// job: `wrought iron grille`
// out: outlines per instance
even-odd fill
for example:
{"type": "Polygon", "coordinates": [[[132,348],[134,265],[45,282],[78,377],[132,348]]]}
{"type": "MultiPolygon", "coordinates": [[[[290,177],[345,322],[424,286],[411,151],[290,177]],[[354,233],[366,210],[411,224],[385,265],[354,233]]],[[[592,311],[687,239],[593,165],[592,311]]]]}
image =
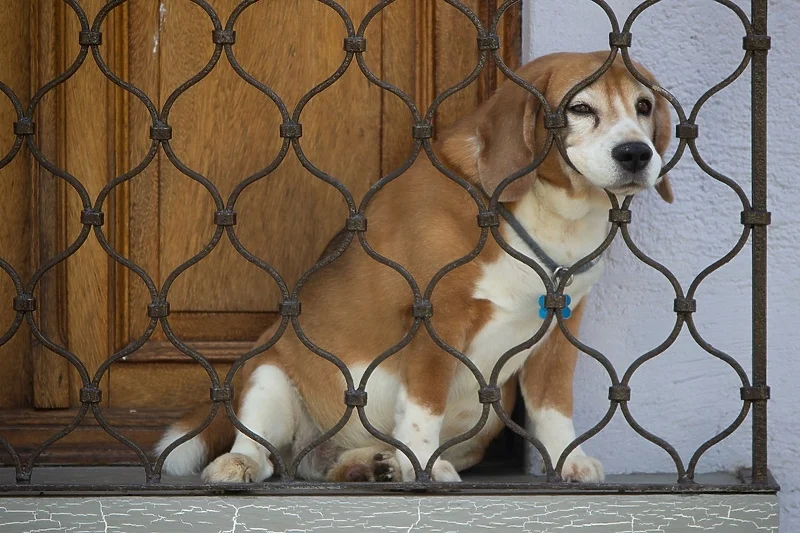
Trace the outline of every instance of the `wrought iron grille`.
{"type": "Polygon", "coordinates": [[[743,57],[735,72],[705,92],[688,113],[669,91],[648,81],[635,67],[628,53],[633,44],[631,28],[638,16],[660,0],[645,0],[621,23],[605,0],[590,0],[604,10],[612,28],[608,58],[598,70],[572,88],[557,107],[551,107],[540,92],[505,66],[499,50],[498,24],[505,12],[522,0],[507,0],[491,12],[487,27],[472,10],[458,0],[443,0],[474,24],[480,59],[467,77],[438,95],[428,109],[420,109],[408,94],[372,73],[364,59],[368,47],[364,34],[373,18],[395,0],[379,0],[358,25],[336,0],[318,0],[339,15],[348,33],[343,43],[344,57],[338,69],[303,96],[292,111],[269,86],[250,75],[236,60],[236,27],[240,15],[259,0],[242,0],[224,24],[208,0],[190,0],[204,11],[213,25],[214,52],[205,66],[171,93],[160,110],[145,92],[115,75],[104,61],[102,26],[109,14],[128,0],[110,0],[90,23],[78,0],[62,0],[80,23],[79,53],[64,72],[37,90],[26,107],[10,87],[0,80],[0,90],[16,109],[15,144],[0,160],[2,169],[26,148],[38,164],[69,185],[80,196],[82,232],[63,252],[44,262],[27,281],[0,256],[0,266],[17,291],[12,304],[17,317],[0,338],[0,346],[8,342],[26,321],[38,343],[70,362],[82,380],[79,411],[71,423],[43,442],[26,459],[0,435],[0,445],[14,465],[17,483],[0,486],[3,492],[84,490],[165,491],[251,490],[257,492],[370,491],[391,490],[433,491],[514,489],[520,491],[762,491],[775,489],[767,471],[767,447],[766,246],[770,216],[766,204],[766,121],[767,53],[771,45],[767,32],[767,0],[753,0],[750,17],[732,0],[714,0],[734,12],[744,28],[743,57]],[[565,110],[570,98],[602,76],[619,54],[635,78],[668,100],[680,119],[675,131],[680,145],[661,173],[674,167],[687,150],[704,173],[731,188],[741,200],[742,233],[732,250],[698,274],[686,289],[667,268],[638,249],[629,232],[631,196],[621,203],[611,194],[610,231],[601,246],[579,261],[554,285],[539,264],[508,246],[497,224],[498,197],[509,184],[535,169],[554,146],[565,160],[570,161],[557,131],[566,125],[565,110]],[[149,151],[134,169],[114,177],[93,200],[79,179],[47,159],[36,144],[34,113],[45,95],[64,82],[92,59],[107,78],[146,106],[151,119],[149,151]],[[475,259],[490,237],[506,252],[538,273],[547,289],[548,309],[543,325],[530,339],[504,353],[489,376],[483,376],[469,359],[441,339],[431,323],[430,298],[438,282],[451,271],[475,259]],[[413,325],[401,341],[375,358],[357,384],[346,365],[335,355],[314,344],[302,331],[299,319],[303,287],[312,275],[341,256],[349,246],[361,246],[371,258],[401,274],[414,294],[413,325]],[[212,181],[185,165],[171,147],[170,109],[185,92],[205,78],[222,60],[223,54],[236,74],[270,99],[281,114],[282,149],[269,165],[240,182],[225,200],[212,181]],[[449,97],[469,86],[492,62],[509,79],[532,94],[546,112],[548,133],[544,149],[528,166],[506,177],[487,202],[480,190],[439,161],[431,146],[436,109],[449,97]],[[35,291],[43,275],[75,252],[93,235],[108,255],[142,280],[150,293],[149,324],[140,337],[107,358],[92,376],[77,354],[53,341],[37,324],[35,291]],[[675,325],[666,339],[656,348],[641,355],[620,375],[606,355],[576,339],[557,310],[569,275],[602,254],[619,237],[637,258],[663,275],[674,288],[675,325]],[[442,444],[426,464],[421,464],[405,444],[373,427],[365,412],[365,384],[377,366],[408,344],[423,327],[439,347],[471,370],[480,387],[481,418],[471,430],[442,444]],[[175,334],[170,323],[169,291],[176,278],[208,255],[226,237],[240,255],[271,277],[282,293],[280,325],[272,338],[239,357],[225,376],[219,376],[207,359],[175,334]],[[339,179],[314,166],[302,151],[302,113],[308,102],[355,67],[373,84],[399,97],[413,117],[413,152],[401,167],[379,179],[359,202],[339,179]],[[246,428],[237,418],[232,405],[234,376],[246,362],[274,345],[290,326],[309,350],[337,366],[347,384],[345,415],[337,424],[307,446],[290,465],[285,462],[272,444],[246,428]],[[421,286],[403,266],[381,255],[370,246],[365,213],[372,199],[385,185],[401,176],[418,157],[428,157],[437,170],[469,193],[479,210],[480,239],[471,253],[443,267],[426,286],[421,286]],[[535,437],[511,419],[500,404],[497,382],[501,367],[513,356],[541,340],[553,320],[571,343],[604,367],[611,382],[606,416],[570,444],[560,457],[552,457],[535,437]],[[113,248],[104,230],[104,204],[112,190],[138,175],[153,162],[159,151],[186,177],[202,185],[213,199],[215,230],[204,249],[172,271],[159,288],[149,273],[113,248]],[[309,173],[337,190],[349,208],[344,240],[328,255],[305,272],[292,288],[275,268],[246,249],[237,236],[237,202],[247,187],[268,177],[292,151],[309,173]],[[203,367],[210,378],[212,407],[204,422],[171,445],[157,460],[106,422],[101,405],[101,380],[112,365],[142,347],[159,324],[174,347],[203,367]],[[727,428],[700,445],[686,464],[672,444],[645,429],[629,411],[631,377],[642,364],[666,351],[685,326],[703,350],[728,364],[741,379],[741,412],[727,428]],[[162,464],[171,451],[206,428],[219,410],[224,410],[234,426],[273,453],[278,480],[263,484],[213,487],[168,484],[161,481],[162,464]],[[618,411],[638,434],[663,449],[675,463],[675,483],[660,485],[604,485],[585,487],[561,483],[558,473],[570,451],[600,432],[618,411]],[[477,434],[493,409],[506,425],[542,453],[547,479],[527,482],[441,484],[430,480],[433,463],[446,449],[477,434]],[[370,434],[407,454],[417,474],[417,482],[334,485],[310,483],[294,479],[298,464],[312,449],[339,431],[352,416],[358,416],[370,434]],[[146,477],[145,484],[121,485],[30,484],[37,458],[54,443],[71,432],[88,416],[138,455],[146,477]],[[704,279],[739,253],[750,239],[752,243],[752,376],[730,355],[704,341],[693,320],[696,291],[704,279]],[[705,102],[740,76],[749,66],[752,76],[752,191],[750,197],[735,181],[712,168],[700,155],[695,144],[699,134],[696,119],[705,102]],[[752,475],[743,486],[710,486],[694,482],[699,457],[742,425],[750,413],[752,420],[752,475]]]}

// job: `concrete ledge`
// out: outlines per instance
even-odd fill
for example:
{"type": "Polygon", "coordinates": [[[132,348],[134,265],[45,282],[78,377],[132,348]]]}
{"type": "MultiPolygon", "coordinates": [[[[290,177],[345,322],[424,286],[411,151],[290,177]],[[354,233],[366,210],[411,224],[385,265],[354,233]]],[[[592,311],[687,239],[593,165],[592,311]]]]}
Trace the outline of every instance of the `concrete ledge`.
{"type": "Polygon", "coordinates": [[[0,530],[4,533],[30,533],[44,531],[65,531],[85,533],[131,532],[164,533],[258,532],[345,531],[373,531],[382,533],[492,531],[551,532],[590,531],[594,533],[684,533],[694,531],[725,532],[778,532],[778,504],[776,495],[746,495],[701,494],[697,495],[581,496],[439,496],[419,497],[397,496],[366,497],[275,496],[227,497],[202,496],[98,497],[90,498],[58,497],[0,498],[0,530]]]}

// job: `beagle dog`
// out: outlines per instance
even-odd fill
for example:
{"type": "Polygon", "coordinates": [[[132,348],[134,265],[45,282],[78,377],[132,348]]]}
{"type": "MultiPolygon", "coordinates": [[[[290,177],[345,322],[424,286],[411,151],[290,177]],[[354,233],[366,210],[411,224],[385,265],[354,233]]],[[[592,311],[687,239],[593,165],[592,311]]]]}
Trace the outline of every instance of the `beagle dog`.
{"type": "MultiPolygon", "coordinates": [[[[320,354],[333,354],[347,366],[356,388],[368,370],[366,415],[371,428],[404,443],[424,469],[440,444],[474,429],[482,414],[478,383],[472,371],[444,348],[462,353],[488,381],[494,370],[504,412],[512,412],[518,382],[535,436],[555,464],[576,435],[573,425],[573,375],[578,352],[553,321],[535,345],[511,356],[496,370],[499,359],[535,336],[548,312],[541,303],[546,290],[539,273],[502,249],[491,235],[478,255],[437,278],[440,269],[474,252],[481,238],[477,204],[464,188],[445,176],[423,155],[402,175],[386,184],[374,197],[367,210],[366,248],[355,241],[338,257],[312,276],[301,292],[302,314],[297,318],[304,334],[320,349],[313,352],[290,326],[272,347],[248,361],[237,377],[234,409],[241,424],[273,445],[288,465],[316,439],[340,422],[347,409],[343,398],[347,387],[342,371],[320,354]],[[429,325],[414,319],[412,309],[433,282],[429,325]],[[397,344],[403,345],[372,369],[369,364],[397,344]],[[411,282],[391,264],[401,264],[413,278],[411,282]]],[[[609,192],[622,197],[655,187],[665,201],[673,201],[668,178],[659,176],[672,131],[667,101],[634,79],[618,56],[608,71],[570,100],[566,108],[567,125],[559,131],[571,166],[554,146],[536,169],[506,186],[499,197],[504,214],[497,229],[510,247],[539,264],[552,279],[559,267],[569,267],[595,250],[609,233],[609,192]]],[[[444,166],[490,195],[506,177],[531,164],[543,151],[547,134],[539,99],[509,80],[477,109],[441,134],[433,147],[444,166]]],[[[206,403],[167,430],[156,450],[159,455],[171,447],[162,469],[168,474],[187,475],[201,471],[205,482],[258,482],[273,476],[275,459],[267,449],[233,427],[222,408],[206,430],[175,448],[174,441],[204,421],[210,408],[206,403]]],[[[408,456],[372,435],[354,411],[341,430],[308,453],[298,465],[297,475],[310,480],[353,481],[414,481],[417,473],[408,456]]],[[[598,69],[609,55],[605,52],[561,53],[542,57],[522,66],[516,74],[536,87],[554,109],[572,87],[598,69]]],[[[431,478],[438,482],[460,481],[459,472],[478,463],[504,424],[492,408],[484,426],[470,438],[447,449],[432,463],[431,478]]],[[[571,303],[564,311],[568,329],[577,336],[587,294],[601,276],[603,257],[577,272],[564,291],[571,303]]],[[[598,483],[604,479],[602,464],[576,446],[565,459],[560,474],[563,480],[598,483]]],[[[328,247],[337,250],[349,235],[345,230],[328,247]]],[[[257,341],[261,345],[276,335],[277,323],[257,341]]]]}

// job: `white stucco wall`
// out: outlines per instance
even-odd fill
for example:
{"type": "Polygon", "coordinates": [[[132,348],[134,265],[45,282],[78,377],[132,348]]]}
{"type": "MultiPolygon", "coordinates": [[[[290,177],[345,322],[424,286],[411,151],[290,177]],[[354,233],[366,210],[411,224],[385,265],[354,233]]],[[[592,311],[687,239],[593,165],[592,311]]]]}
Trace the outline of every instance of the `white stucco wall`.
{"type": "MultiPolygon", "coordinates": [[[[774,214],[769,233],[769,378],[773,398],[769,405],[771,468],[782,485],[782,532],[800,532],[800,423],[795,413],[800,397],[795,347],[800,343],[800,186],[796,177],[800,156],[796,148],[800,102],[795,94],[800,82],[800,2],[770,1],[770,25],[773,47],[769,55],[769,208],[774,214]]],[[[645,428],[674,443],[687,464],[696,447],[731,423],[740,411],[739,380],[731,368],[699,348],[684,328],[677,342],[665,353],[638,369],[632,381],[631,411],[645,428]]],[[[710,0],[683,0],[662,2],[648,9],[633,26],[632,56],[652,69],[664,87],[677,96],[687,113],[704,91],[730,74],[742,59],[743,26],[730,10],[710,0]]],[[[632,234],[640,248],[670,268],[686,291],[694,276],[733,247],[741,231],[739,198],[726,186],[703,174],[687,152],[671,175],[677,201],[669,206],[652,192],[634,200],[632,234]]],[[[612,248],[609,270],[591,300],[581,339],[607,355],[621,374],[636,357],[662,343],[674,325],[673,290],[665,278],[636,259],[619,239],[612,248]]],[[[749,244],[737,258],[703,281],[697,294],[696,323],[705,340],[736,358],[750,372],[750,251],[749,244]]],[[[706,103],[699,115],[699,152],[714,168],[738,182],[750,194],[750,79],[748,70],[740,79],[706,103]]],[[[530,0],[526,1],[525,46],[529,59],[553,51],[607,49],[610,26],[604,12],[589,0],[530,0]]],[[[665,471],[674,467],[667,453],[632,432],[619,412],[608,428],[584,446],[602,460],[610,473],[665,471]]],[[[608,379],[601,366],[584,355],[576,376],[576,423],[580,432],[597,422],[606,411],[608,379]]],[[[730,469],[749,464],[750,419],[732,437],[707,452],[699,464],[699,471],[730,469]]],[[[639,0],[608,0],[622,23],[639,0]]],[[[749,16],[750,1],[738,0],[739,4],[749,16]]]]}

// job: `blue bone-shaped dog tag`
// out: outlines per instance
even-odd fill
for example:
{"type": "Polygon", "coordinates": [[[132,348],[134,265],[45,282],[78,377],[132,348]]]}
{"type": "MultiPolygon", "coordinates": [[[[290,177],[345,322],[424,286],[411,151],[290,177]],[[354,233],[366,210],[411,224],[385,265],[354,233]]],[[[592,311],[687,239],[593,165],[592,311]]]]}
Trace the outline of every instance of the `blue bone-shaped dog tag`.
{"type": "MultiPolygon", "coordinates": [[[[568,295],[564,295],[566,307],[560,310],[564,319],[570,319],[572,312],[570,308],[571,302],[571,297],[568,295]]],[[[539,312],[540,318],[545,319],[547,314],[547,310],[544,305],[545,305],[545,295],[540,295],[538,302],[540,307],[539,312]]]]}

